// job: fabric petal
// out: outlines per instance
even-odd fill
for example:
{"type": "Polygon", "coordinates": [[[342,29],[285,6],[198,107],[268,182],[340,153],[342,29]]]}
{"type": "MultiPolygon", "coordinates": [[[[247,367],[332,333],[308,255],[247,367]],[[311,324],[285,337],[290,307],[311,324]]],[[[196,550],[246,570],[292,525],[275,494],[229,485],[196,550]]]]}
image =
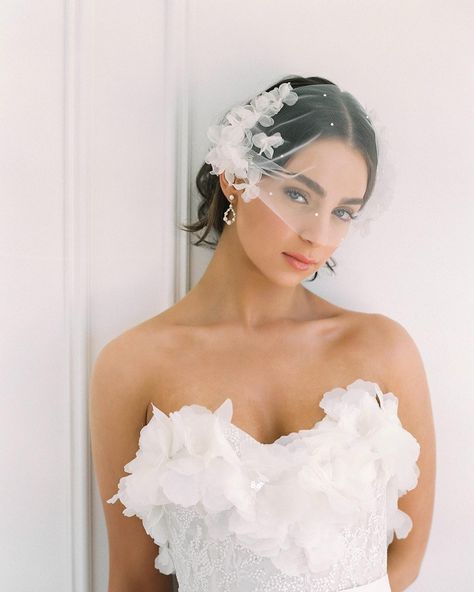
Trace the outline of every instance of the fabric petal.
{"type": "Polygon", "coordinates": [[[398,400],[393,393],[383,393],[376,383],[359,379],[344,388],[335,388],[323,395],[320,405],[326,416],[312,428],[286,435],[271,444],[262,444],[232,424],[233,404],[229,397],[213,412],[199,404],[186,405],[168,416],[154,406],[151,421],[141,429],[137,454],[124,468],[128,474],[119,481],[117,492],[107,502],[114,503],[119,499],[125,507],[123,515],[141,517],[146,531],[161,548],[154,565],[164,573],[175,573],[169,541],[167,515],[175,506],[194,507],[203,518],[209,537],[220,540],[232,535],[241,544],[260,556],[269,558],[279,570],[289,575],[323,572],[340,558],[344,550],[343,530],[357,526],[375,507],[375,493],[380,482],[386,489],[387,542],[407,536],[412,527],[412,519],[398,508],[398,498],[417,485],[419,470],[417,463],[420,447],[413,435],[403,428],[398,417],[398,400]],[[232,446],[226,433],[233,428],[240,433],[239,454],[232,446]]]}

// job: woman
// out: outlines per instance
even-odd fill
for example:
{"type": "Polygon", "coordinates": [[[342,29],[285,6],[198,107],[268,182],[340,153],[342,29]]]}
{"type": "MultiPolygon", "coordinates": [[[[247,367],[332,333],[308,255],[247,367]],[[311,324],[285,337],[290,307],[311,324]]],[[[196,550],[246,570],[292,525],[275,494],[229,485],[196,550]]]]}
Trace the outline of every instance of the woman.
{"type": "Polygon", "coordinates": [[[417,578],[431,526],[435,473],[435,439],[429,391],[423,364],[415,343],[400,324],[386,316],[343,309],[310,292],[300,282],[327,262],[373,197],[378,160],[376,133],[366,113],[354,97],[324,78],[287,77],[243,105],[236,105],[207,134],[213,145],[196,180],[202,197],[197,222],[184,228],[190,232],[206,229],[199,241],[217,248],[201,280],[175,305],[117,337],[101,350],[92,373],[90,406],[93,458],[108,530],[110,557],[109,592],[172,590],[173,573],[182,591],[356,590],[360,592],[402,592],[417,578]],[[217,233],[217,245],[204,239],[211,232],[217,233]]]}

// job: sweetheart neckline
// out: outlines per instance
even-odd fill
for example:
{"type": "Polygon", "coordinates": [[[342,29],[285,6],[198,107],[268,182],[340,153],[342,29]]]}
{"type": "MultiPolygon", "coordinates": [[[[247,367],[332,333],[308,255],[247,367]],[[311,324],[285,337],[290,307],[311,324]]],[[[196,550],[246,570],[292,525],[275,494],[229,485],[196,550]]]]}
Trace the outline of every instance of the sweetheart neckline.
{"type": "MultiPolygon", "coordinates": [[[[237,425],[230,419],[226,422],[240,433],[247,437],[260,446],[273,446],[283,439],[293,435],[296,437],[305,432],[314,432],[318,426],[327,419],[328,415],[321,405],[325,395],[336,389],[343,389],[347,392],[349,388],[356,382],[360,380],[366,383],[375,384],[375,400],[379,400],[378,405],[383,409],[383,391],[377,382],[372,381],[368,381],[359,377],[345,387],[337,386],[323,393],[319,402],[318,406],[322,408],[324,412],[324,416],[315,422],[311,428],[301,428],[279,436],[271,442],[262,442],[251,434],[248,431],[237,425]]],[[[230,418],[233,416],[233,399],[227,396],[226,399],[213,410],[201,403],[186,403],[176,410],[167,413],[163,411],[152,402],[152,406],[169,419],[172,414],[181,412],[186,407],[190,407],[194,405],[198,406],[213,414],[215,414],[230,402],[231,407],[230,418]]]]}
{"type": "MultiPolygon", "coordinates": [[[[281,440],[294,434],[297,436],[304,432],[314,431],[315,428],[323,421],[327,418],[327,414],[324,411],[324,417],[319,420],[317,420],[313,426],[309,428],[301,428],[298,430],[292,431],[279,436],[271,442],[262,442],[247,431],[230,420],[228,422],[233,428],[260,446],[272,446],[276,444],[281,440]]],[[[208,407],[204,405],[196,403],[182,405],[178,410],[173,411],[168,414],[164,412],[152,403],[154,407],[163,413],[169,418],[174,413],[178,413],[185,407],[192,405],[198,405],[213,413],[223,405],[227,401],[233,402],[231,398],[227,397],[221,405],[220,405],[213,411],[208,407]]]]}
{"type": "MultiPolygon", "coordinates": [[[[288,437],[293,435],[298,436],[304,432],[311,432],[315,430],[317,426],[327,418],[326,412],[324,412],[324,416],[320,419],[315,422],[310,428],[302,428],[287,433],[279,436],[271,442],[262,442],[256,438],[246,430],[237,425],[231,421],[228,423],[233,426],[234,429],[243,434],[254,442],[261,446],[272,446],[276,444],[281,440],[288,437]]],[[[231,400],[229,397],[225,400],[231,400]]]]}

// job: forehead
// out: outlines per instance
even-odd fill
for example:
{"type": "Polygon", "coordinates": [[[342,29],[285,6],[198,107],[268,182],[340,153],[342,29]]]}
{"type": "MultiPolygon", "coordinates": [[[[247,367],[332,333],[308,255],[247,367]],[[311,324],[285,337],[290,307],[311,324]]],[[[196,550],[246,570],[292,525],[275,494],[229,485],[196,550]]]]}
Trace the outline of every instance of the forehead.
{"type": "Polygon", "coordinates": [[[287,162],[287,166],[302,168],[304,166],[323,166],[336,165],[344,163],[356,167],[361,167],[365,166],[365,160],[360,151],[339,138],[325,138],[315,140],[297,150],[290,158],[287,162]]]}
{"type": "Polygon", "coordinates": [[[295,152],[285,164],[285,168],[292,173],[302,173],[314,179],[324,187],[333,187],[345,191],[364,193],[368,178],[367,164],[361,152],[344,141],[337,138],[326,138],[313,141],[295,152]]]}

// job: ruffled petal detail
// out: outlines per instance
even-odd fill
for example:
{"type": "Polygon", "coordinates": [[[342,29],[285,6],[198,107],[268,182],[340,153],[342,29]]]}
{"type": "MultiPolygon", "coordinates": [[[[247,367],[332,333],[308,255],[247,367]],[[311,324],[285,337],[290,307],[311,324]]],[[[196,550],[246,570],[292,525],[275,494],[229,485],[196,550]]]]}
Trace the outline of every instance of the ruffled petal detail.
{"type": "Polygon", "coordinates": [[[415,438],[403,428],[397,415],[398,399],[391,393],[384,394],[376,383],[358,379],[346,388],[336,388],[324,394],[320,404],[326,415],[311,428],[283,436],[271,444],[262,444],[232,423],[233,402],[228,397],[214,412],[199,404],[186,405],[168,416],[153,405],[153,418],[141,429],[137,456],[123,468],[130,474],[120,479],[117,492],[107,503],[120,500],[125,507],[123,515],[141,517],[146,531],[160,547],[154,566],[164,573],[175,573],[165,512],[174,505],[192,506],[203,516],[210,537],[221,540],[231,535],[256,554],[269,558],[278,569],[289,575],[322,572],[341,557],[344,549],[343,529],[358,524],[375,506],[375,485],[381,481],[387,488],[387,545],[394,537],[405,538],[413,526],[410,516],[398,509],[398,497],[416,486],[419,474],[417,463],[420,447],[415,438]],[[229,424],[246,436],[237,455],[226,434],[229,424]]]}
{"type": "Polygon", "coordinates": [[[345,430],[352,431],[368,439],[372,452],[379,458],[386,483],[387,498],[387,545],[393,541],[394,535],[398,538],[406,538],[413,526],[410,516],[398,508],[398,498],[417,486],[420,472],[417,462],[420,454],[420,445],[414,436],[403,427],[398,416],[398,398],[390,392],[384,394],[376,383],[359,379],[352,383],[345,389],[337,388],[325,393],[320,404],[327,414],[326,420],[330,420],[338,425],[343,425],[345,430]],[[372,403],[377,400],[377,407],[372,403]]]}

